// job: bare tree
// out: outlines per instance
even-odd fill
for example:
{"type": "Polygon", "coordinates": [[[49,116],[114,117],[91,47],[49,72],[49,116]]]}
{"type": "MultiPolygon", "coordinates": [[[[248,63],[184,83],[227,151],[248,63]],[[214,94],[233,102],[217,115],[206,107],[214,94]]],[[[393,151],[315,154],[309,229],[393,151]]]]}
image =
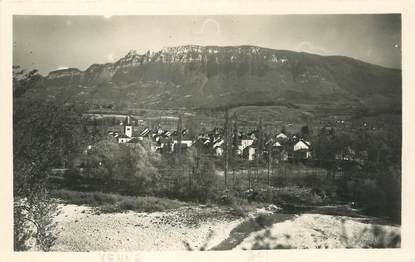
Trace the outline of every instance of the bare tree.
{"type": "Polygon", "coordinates": [[[224,163],[225,161],[224,167],[225,185],[226,189],[228,185],[228,178],[229,158],[229,144],[230,146],[229,140],[230,134],[231,132],[229,126],[229,113],[228,109],[226,109],[225,114],[224,137],[224,148],[225,146],[224,153],[224,163]]]}

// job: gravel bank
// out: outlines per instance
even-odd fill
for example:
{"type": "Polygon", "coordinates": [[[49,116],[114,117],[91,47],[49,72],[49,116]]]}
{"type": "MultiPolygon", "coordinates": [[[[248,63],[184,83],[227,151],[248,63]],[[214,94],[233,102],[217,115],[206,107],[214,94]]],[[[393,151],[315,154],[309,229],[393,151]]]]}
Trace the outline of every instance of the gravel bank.
{"type": "Polygon", "coordinates": [[[56,219],[58,226],[61,231],[56,244],[52,250],[57,251],[155,251],[199,249],[203,247],[209,249],[228,237],[230,231],[243,220],[230,215],[225,211],[216,207],[185,207],[169,212],[139,213],[134,212],[103,214],[96,213],[93,208],[75,205],[62,205],[62,212],[56,219]]]}
{"type": "Polygon", "coordinates": [[[392,226],[364,223],[364,219],[341,216],[314,214],[297,215],[294,219],[274,224],[269,229],[265,229],[252,233],[234,249],[244,250],[257,249],[296,248],[302,249],[317,248],[366,248],[399,247],[400,243],[400,227],[396,226],[392,226]]]}
{"type": "MultiPolygon", "coordinates": [[[[133,212],[100,214],[90,207],[74,205],[62,205],[62,212],[56,219],[61,232],[53,251],[163,251],[211,249],[231,239],[230,232],[242,226],[244,219],[235,217],[229,214],[228,210],[216,207],[209,207],[189,206],[169,211],[149,213],[139,213],[133,212]]],[[[306,249],[311,248],[359,248],[382,247],[400,247],[400,227],[369,223],[364,218],[333,215],[311,214],[301,214],[291,218],[287,217],[286,221],[273,224],[268,228],[253,232],[241,239],[234,249],[238,250],[261,249],[292,248],[306,249]]],[[[255,214],[251,214],[247,219],[253,218],[255,214]]],[[[258,208],[256,214],[263,213],[258,208]]],[[[280,216],[285,214],[274,214],[280,216]]]]}

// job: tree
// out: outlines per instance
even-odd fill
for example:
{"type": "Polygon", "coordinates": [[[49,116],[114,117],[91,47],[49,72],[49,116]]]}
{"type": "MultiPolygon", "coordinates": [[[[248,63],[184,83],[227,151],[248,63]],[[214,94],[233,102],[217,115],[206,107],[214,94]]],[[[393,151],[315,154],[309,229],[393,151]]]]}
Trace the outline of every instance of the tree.
{"type": "Polygon", "coordinates": [[[182,118],[180,115],[177,125],[177,153],[179,162],[181,160],[182,146],[182,138],[183,134],[182,125],[182,118]]]}
{"type": "Polygon", "coordinates": [[[87,152],[84,159],[86,166],[86,176],[95,180],[100,181],[104,184],[111,183],[117,180],[117,176],[123,177],[123,167],[117,165],[119,159],[121,154],[119,144],[111,141],[106,140],[102,140],[95,144],[93,148],[87,152]]]}
{"type": "Polygon", "coordinates": [[[225,114],[224,134],[224,171],[225,183],[225,187],[227,187],[228,179],[228,172],[230,147],[231,143],[230,144],[231,131],[229,119],[229,111],[230,110],[226,109],[225,114]]]}
{"type": "Polygon", "coordinates": [[[236,151],[237,152],[240,141],[238,125],[237,124],[237,118],[235,112],[233,117],[234,119],[233,132],[232,149],[233,147],[232,153],[233,151],[232,155],[234,155],[236,151]]]}
{"type": "Polygon", "coordinates": [[[111,120],[110,126],[116,126],[117,125],[117,121],[116,117],[112,117],[111,120]]]}
{"type": "Polygon", "coordinates": [[[216,196],[218,186],[217,185],[218,178],[216,174],[216,170],[215,165],[212,161],[207,160],[202,163],[200,173],[196,180],[196,184],[199,185],[199,201],[205,202],[209,199],[211,199],[216,196]]]}
{"type": "Polygon", "coordinates": [[[26,93],[29,89],[35,89],[41,87],[42,79],[42,77],[38,74],[38,70],[35,69],[28,72],[27,73],[25,69],[23,69],[18,65],[14,65],[13,68],[13,94],[14,98],[16,98],[20,97],[26,93]]]}
{"type": "Polygon", "coordinates": [[[144,144],[135,144],[129,148],[130,151],[129,160],[131,163],[132,179],[138,193],[153,193],[159,191],[159,187],[161,176],[157,167],[160,162],[160,155],[152,151],[148,145],[144,144]]]}
{"type": "Polygon", "coordinates": [[[14,170],[13,177],[15,209],[14,216],[16,223],[14,224],[15,250],[24,250],[29,248],[26,244],[27,238],[35,237],[37,247],[48,252],[56,240],[56,225],[52,220],[59,212],[56,204],[49,196],[47,190],[47,180],[50,169],[70,160],[71,154],[79,152],[79,139],[81,113],[71,106],[64,106],[51,101],[45,101],[34,95],[42,85],[42,78],[35,69],[22,77],[17,73],[13,75],[14,94],[13,105],[13,162],[14,170]]]}
{"type": "Polygon", "coordinates": [[[336,133],[335,130],[332,126],[329,131],[329,135],[333,137],[337,134],[336,133]]]}
{"type": "Polygon", "coordinates": [[[257,129],[258,131],[258,146],[256,154],[256,161],[258,162],[262,156],[264,150],[265,142],[263,127],[263,124],[262,119],[260,119],[258,125],[257,129]]]}
{"type": "Polygon", "coordinates": [[[310,138],[311,134],[312,133],[310,127],[309,129],[308,125],[304,125],[306,126],[302,126],[301,129],[300,133],[302,137],[307,138],[307,139],[310,138]]]}
{"type": "Polygon", "coordinates": [[[202,128],[202,124],[201,120],[195,117],[189,117],[186,122],[186,128],[189,129],[190,134],[197,136],[201,132],[202,128]]]}
{"type": "Polygon", "coordinates": [[[123,193],[139,195],[151,194],[158,191],[158,185],[160,181],[160,173],[158,168],[160,165],[160,154],[151,151],[150,146],[146,143],[141,143],[125,145],[106,140],[102,140],[95,145],[89,152],[87,156],[88,160],[87,177],[93,179],[92,183],[103,186],[102,190],[119,191],[121,187],[123,193]]]}

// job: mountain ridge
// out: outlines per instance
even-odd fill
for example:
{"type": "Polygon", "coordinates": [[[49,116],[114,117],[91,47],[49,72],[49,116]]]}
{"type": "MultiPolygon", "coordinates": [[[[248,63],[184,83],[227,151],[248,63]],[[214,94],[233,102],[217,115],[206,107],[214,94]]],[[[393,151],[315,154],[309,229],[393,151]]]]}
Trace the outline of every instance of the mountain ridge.
{"type": "MultiPolygon", "coordinates": [[[[342,55],[326,55],[316,54],[308,52],[298,51],[294,51],[286,49],[275,49],[253,45],[245,45],[225,46],[221,46],[211,45],[207,46],[195,45],[182,45],[184,46],[179,46],[163,47],[160,51],[172,49],[182,47],[190,47],[197,48],[195,47],[210,48],[258,48],[280,52],[294,52],[299,54],[303,54],[316,56],[323,57],[341,58],[348,59],[362,63],[378,67],[386,69],[401,71],[401,69],[397,68],[386,67],[384,66],[368,62],[351,57],[342,55]]],[[[46,77],[52,73],[60,72],[64,72],[68,70],[76,70],[82,72],[88,71],[91,67],[98,66],[105,66],[112,65],[117,63],[124,58],[132,54],[139,55],[137,56],[142,56],[149,52],[152,53],[158,53],[156,52],[152,52],[149,50],[140,55],[136,49],[130,49],[127,54],[120,58],[114,62],[100,63],[96,63],[92,64],[84,70],[75,67],[71,67],[62,69],[58,69],[50,71],[45,77],[46,77]]]]}
{"type": "Polygon", "coordinates": [[[208,46],[186,45],[184,46],[167,47],[157,51],[147,52],[140,54],[133,49],[114,63],[93,64],[84,71],[74,68],[51,71],[44,79],[48,90],[58,89],[64,93],[74,92],[78,99],[98,104],[112,104],[118,108],[150,107],[154,108],[161,107],[173,108],[178,107],[192,108],[199,107],[222,107],[233,104],[278,103],[317,103],[352,104],[358,106],[372,106],[371,104],[384,103],[398,107],[401,102],[401,70],[388,68],[343,56],[324,56],[302,52],[264,48],[250,45],[236,46],[208,46]]]}

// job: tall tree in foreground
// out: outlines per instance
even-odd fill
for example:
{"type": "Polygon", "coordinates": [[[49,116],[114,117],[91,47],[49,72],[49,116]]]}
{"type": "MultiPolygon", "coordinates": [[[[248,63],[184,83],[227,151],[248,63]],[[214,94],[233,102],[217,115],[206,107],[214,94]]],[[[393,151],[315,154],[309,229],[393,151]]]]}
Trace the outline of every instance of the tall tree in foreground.
{"type": "Polygon", "coordinates": [[[260,157],[261,159],[263,154],[265,143],[265,141],[263,127],[263,123],[262,119],[260,119],[258,125],[257,129],[258,133],[258,142],[256,154],[256,160],[257,164],[259,163],[260,159],[260,157]]]}
{"type": "Polygon", "coordinates": [[[227,187],[228,177],[229,156],[230,134],[231,134],[229,120],[229,114],[228,109],[226,109],[225,114],[224,134],[224,163],[224,171],[225,183],[225,187],[227,187]]]}
{"type": "Polygon", "coordinates": [[[182,144],[183,132],[182,121],[182,117],[180,116],[178,120],[177,129],[177,154],[179,162],[181,161],[182,149],[182,144]]]}
{"type": "Polygon", "coordinates": [[[239,131],[237,122],[238,120],[236,114],[237,113],[234,113],[233,118],[234,123],[233,124],[232,147],[232,155],[233,157],[236,153],[238,149],[238,146],[240,142],[239,131]]]}
{"type": "Polygon", "coordinates": [[[52,167],[60,166],[64,160],[69,160],[71,154],[79,150],[77,127],[81,127],[80,122],[80,114],[74,108],[56,104],[52,101],[47,101],[36,98],[37,89],[41,87],[41,77],[32,71],[27,75],[13,75],[14,93],[13,129],[14,203],[14,249],[18,251],[29,249],[28,240],[32,238],[35,240],[35,248],[45,251],[49,251],[56,241],[56,225],[53,218],[59,213],[57,205],[49,196],[46,187],[48,173],[52,167]]]}

